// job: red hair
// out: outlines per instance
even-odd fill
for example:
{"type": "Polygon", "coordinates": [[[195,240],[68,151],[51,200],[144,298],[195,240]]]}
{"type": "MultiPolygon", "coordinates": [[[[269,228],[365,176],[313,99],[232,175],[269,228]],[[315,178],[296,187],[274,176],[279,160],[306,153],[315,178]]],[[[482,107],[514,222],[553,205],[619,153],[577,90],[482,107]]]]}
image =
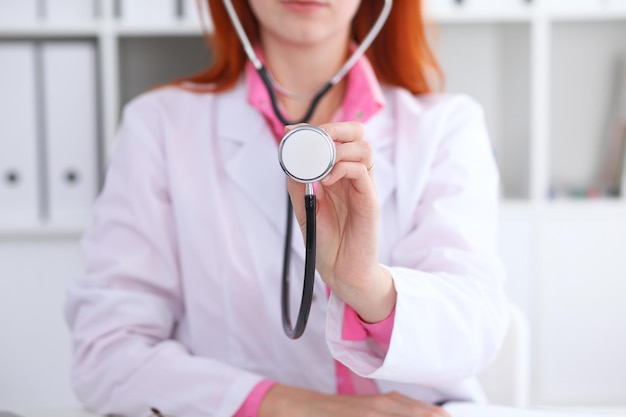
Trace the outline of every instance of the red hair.
{"type": "MultiPolygon", "coordinates": [[[[415,94],[429,93],[434,90],[432,84],[443,80],[443,74],[427,40],[426,27],[422,9],[422,0],[395,0],[387,21],[366,54],[380,82],[385,84],[402,87],[415,94]]],[[[229,89],[236,84],[245,66],[247,58],[223,4],[222,0],[197,0],[208,2],[214,29],[212,35],[205,27],[205,34],[212,48],[213,64],[208,69],[190,77],[178,81],[174,84],[182,87],[188,82],[209,87],[211,91],[219,92],[229,89]]],[[[358,43],[362,40],[373,25],[382,7],[382,1],[363,0],[353,20],[352,29],[354,40],[358,43]]],[[[233,0],[233,4],[252,45],[259,42],[259,25],[246,0],[233,0]]]]}

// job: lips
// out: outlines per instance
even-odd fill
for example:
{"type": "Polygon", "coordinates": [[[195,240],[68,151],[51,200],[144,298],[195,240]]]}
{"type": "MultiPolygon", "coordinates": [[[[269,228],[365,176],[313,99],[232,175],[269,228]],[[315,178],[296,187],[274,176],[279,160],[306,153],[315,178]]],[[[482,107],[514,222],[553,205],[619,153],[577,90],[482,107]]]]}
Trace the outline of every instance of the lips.
{"type": "Polygon", "coordinates": [[[296,0],[286,0],[281,3],[288,9],[294,12],[303,13],[312,13],[317,11],[327,6],[326,2],[318,1],[296,0]]]}

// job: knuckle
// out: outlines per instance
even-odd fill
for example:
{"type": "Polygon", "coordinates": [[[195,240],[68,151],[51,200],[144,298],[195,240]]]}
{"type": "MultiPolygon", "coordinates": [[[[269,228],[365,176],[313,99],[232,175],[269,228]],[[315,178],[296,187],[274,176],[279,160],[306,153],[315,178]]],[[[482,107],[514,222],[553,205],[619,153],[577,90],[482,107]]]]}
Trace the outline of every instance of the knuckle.
{"type": "Polygon", "coordinates": [[[392,391],[387,394],[392,398],[397,399],[401,399],[399,398],[405,397],[397,391],[392,391]]]}
{"type": "Polygon", "coordinates": [[[363,138],[364,137],[365,129],[363,124],[359,122],[354,121],[350,123],[352,124],[352,125],[355,130],[355,133],[357,133],[359,138],[363,138]]]}
{"type": "Polygon", "coordinates": [[[388,404],[386,395],[378,395],[376,396],[371,398],[372,406],[378,409],[379,408],[387,406],[388,404]]]}
{"type": "Polygon", "coordinates": [[[407,406],[407,412],[411,415],[422,417],[431,417],[430,411],[423,408],[417,405],[411,405],[407,406]]]}
{"type": "Polygon", "coordinates": [[[385,395],[380,396],[378,400],[378,405],[385,408],[391,407],[393,405],[397,402],[395,398],[390,395],[385,394],[385,395]]]}

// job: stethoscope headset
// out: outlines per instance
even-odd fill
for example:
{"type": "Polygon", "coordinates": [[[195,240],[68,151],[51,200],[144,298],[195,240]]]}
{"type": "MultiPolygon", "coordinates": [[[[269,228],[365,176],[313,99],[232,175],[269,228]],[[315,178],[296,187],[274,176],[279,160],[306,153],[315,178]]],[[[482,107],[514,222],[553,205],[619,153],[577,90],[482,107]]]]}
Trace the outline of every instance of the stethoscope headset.
{"type": "Polygon", "coordinates": [[[283,137],[279,146],[278,156],[281,167],[290,178],[305,185],[306,233],[306,250],[302,299],[295,326],[292,325],[289,310],[289,285],[290,245],[292,233],[293,209],[290,198],[288,197],[287,219],[282,276],[281,304],[283,329],[289,338],[296,339],[302,335],[305,329],[312,303],[315,273],[316,239],[316,200],[313,183],[322,180],[332,169],[336,160],[335,146],[331,137],[322,129],[306,124],[311,118],[318,104],[325,94],[345,76],[370,46],[382,28],[389,15],[392,5],[392,0],[384,0],[384,5],[372,28],[350,57],[340,69],[313,97],[305,115],[300,120],[288,120],[279,109],[275,87],[267,70],[257,56],[244,30],[233,6],[231,0],[223,0],[224,5],[248,58],[255,68],[267,89],[275,115],[285,125],[300,125],[291,130],[283,137]]]}

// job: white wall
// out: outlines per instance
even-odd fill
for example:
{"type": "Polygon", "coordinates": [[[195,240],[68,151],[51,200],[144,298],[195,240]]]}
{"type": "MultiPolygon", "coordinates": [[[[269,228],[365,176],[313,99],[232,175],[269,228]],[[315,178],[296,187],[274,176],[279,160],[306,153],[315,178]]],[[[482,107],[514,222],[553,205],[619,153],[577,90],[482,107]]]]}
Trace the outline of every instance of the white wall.
{"type": "Polygon", "coordinates": [[[39,406],[66,406],[78,404],[69,385],[69,370],[71,351],[69,335],[63,316],[63,308],[66,284],[83,271],[83,263],[75,238],[67,239],[0,241],[0,362],[0,408],[39,406]]]}

